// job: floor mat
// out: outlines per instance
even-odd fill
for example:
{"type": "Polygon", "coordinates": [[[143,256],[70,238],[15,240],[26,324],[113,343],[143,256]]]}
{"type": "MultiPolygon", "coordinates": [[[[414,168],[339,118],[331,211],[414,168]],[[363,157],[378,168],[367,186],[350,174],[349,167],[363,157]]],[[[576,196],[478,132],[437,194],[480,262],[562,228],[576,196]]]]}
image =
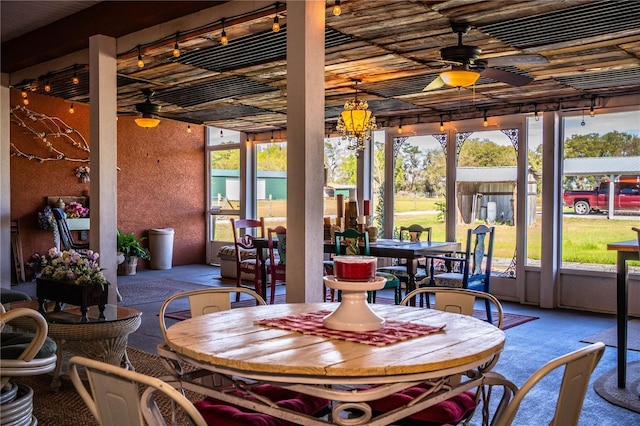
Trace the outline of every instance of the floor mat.
{"type": "MultiPolygon", "coordinates": [[[[614,326],[592,335],[581,340],[582,342],[589,343],[602,342],[606,345],[612,347],[617,347],[617,326],[614,326]]],[[[640,351],[640,319],[635,319],[628,322],[627,329],[627,345],[629,350],[640,351]]]]}
{"type": "Polygon", "coordinates": [[[627,364],[626,378],[627,377],[625,390],[617,387],[617,368],[612,369],[601,376],[594,382],[594,389],[597,394],[612,404],[620,406],[636,412],[640,412],[640,361],[635,361],[627,364]]]}
{"type": "Polygon", "coordinates": [[[123,300],[120,304],[124,306],[130,306],[138,304],[157,302],[162,302],[175,292],[208,288],[208,286],[168,279],[131,283],[117,286],[123,300]]]}

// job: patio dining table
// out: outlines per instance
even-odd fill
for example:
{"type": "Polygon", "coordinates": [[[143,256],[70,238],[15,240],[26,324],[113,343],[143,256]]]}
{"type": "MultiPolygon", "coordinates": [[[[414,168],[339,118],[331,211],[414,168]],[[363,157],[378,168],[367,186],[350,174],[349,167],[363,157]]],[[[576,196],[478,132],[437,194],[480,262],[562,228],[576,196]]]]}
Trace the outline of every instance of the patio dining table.
{"type": "Polygon", "coordinates": [[[192,380],[188,374],[176,378],[174,385],[246,408],[305,425],[387,425],[422,410],[438,402],[479,386],[485,372],[493,366],[504,346],[505,338],[503,331],[488,323],[469,316],[414,307],[391,305],[370,305],[374,312],[387,320],[383,329],[371,332],[341,332],[312,326],[314,321],[337,308],[338,303],[265,305],[235,309],[194,317],[168,327],[164,345],[157,347],[160,357],[179,360],[197,368],[199,373],[192,380]],[[268,401],[249,400],[224,390],[222,383],[235,383],[238,389],[249,389],[255,384],[272,383],[308,395],[325,398],[332,402],[332,415],[326,420],[284,409],[268,401]],[[369,403],[426,382],[432,386],[424,398],[387,413],[373,413],[369,403]],[[217,379],[210,381],[201,381],[202,371],[212,372],[217,379]],[[413,335],[397,336],[394,330],[409,330],[413,335]],[[449,378],[463,373],[463,378],[459,383],[449,378]],[[350,419],[344,416],[345,411],[350,411],[350,419]]]}
{"type": "MultiPolygon", "coordinates": [[[[402,241],[395,239],[378,239],[370,242],[370,255],[376,257],[405,259],[408,266],[407,271],[409,278],[407,286],[407,293],[415,289],[416,287],[417,259],[421,258],[427,255],[435,255],[455,252],[460,250],[461,246],[459,242],[420,242],[402,241]]],[[[266,277],[265,256],[265,251],[268,246],[268,242],[267,238],[254,238],[254,245],[258,248],[257,253],[261,271],[261,277],[266,277]]],[[[324,241],[323,249],[325,253],[330,254],[335,253],[335,244],[330,241],[324,241]]],[[[266,279],[262,279],[261,288],[261,296],[266,299],[266,279]]],[[[274,249],[278,242],[274,240],[274,249]]]]}

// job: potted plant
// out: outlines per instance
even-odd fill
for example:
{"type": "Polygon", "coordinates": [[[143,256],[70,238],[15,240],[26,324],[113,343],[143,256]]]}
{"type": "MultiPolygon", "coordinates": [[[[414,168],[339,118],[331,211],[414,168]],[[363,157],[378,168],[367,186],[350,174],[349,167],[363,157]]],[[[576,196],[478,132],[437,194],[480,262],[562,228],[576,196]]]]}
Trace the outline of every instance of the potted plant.
{"type": "Polygon", "coordinates": [[[138,257],[149,261],[151,257],[149,250],[140,244],[147,237],[136,238],[134,233],[123,233],[119,228],[117,231],[117,249],[124,257],[124,262],[118,265],[118,275],[133,275],[136,273],[138,257]]]}

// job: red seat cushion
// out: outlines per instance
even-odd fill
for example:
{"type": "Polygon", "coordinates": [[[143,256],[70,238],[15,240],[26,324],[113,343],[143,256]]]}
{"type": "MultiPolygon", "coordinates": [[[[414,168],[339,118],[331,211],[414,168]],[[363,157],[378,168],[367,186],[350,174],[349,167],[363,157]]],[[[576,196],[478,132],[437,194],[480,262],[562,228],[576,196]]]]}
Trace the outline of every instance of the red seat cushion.
{"type": "MultiPolygon", "coordinates": [[[[194,404],[205,420],[209,425],[224,426],[294,426],[294,423],[265,414],[255,412],[245,408],[233,405],[211,398],[207,398],[194,404]]],[[[314,397],[268,384],[263,384],[252,388],[253,392],[269,399],[281,407],[300,413],[315,416],[329,406],[329,401],[322,398],[314,397]]],[[[239,391],[234,391],[230,394],[233,394],[255,402],[256,398],[250,395],[244,395],[239,391]]]]}
{"type": "MultiPolygon", "coordinates": [[[[438,403],[410,416],[409,419],[416,420],[424,424],[426,422],[432,424],[457,424],[476,408],[475,398],[475,392],[467,391],[446,400],[438,403]]],[[[424,387],[415,386],[393,394],[387,397],[371,402],[370,405],[373,411],[379,413],[388,412],[406,404],[427,391],[424,387]]]]}

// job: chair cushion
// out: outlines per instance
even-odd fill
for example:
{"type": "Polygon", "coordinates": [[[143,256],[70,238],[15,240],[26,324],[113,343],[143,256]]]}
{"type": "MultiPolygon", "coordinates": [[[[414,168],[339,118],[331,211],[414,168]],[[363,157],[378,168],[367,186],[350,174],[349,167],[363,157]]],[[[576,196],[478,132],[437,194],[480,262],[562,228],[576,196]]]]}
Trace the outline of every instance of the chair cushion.
{"type": "MultiPolygon", "coordinates": [[[[294,423],[265,414],[255,412],[243,407],[238,407],[209,397],[194,404],[209,425],[224,426],[293,426],[294,423]]],[[[267,384],[263,384],[252,388],[253,392],[274,402],[279,406],[289,410],[312,416],[317,415],[329,406],[328,400],[303,394],[276,386],[267,384]]],[[[234,391],[230,393],[252,401],[258,400],[250,395],[245,395],[239,391],[234,391]]]]}
{"type": "MultiPolygon", "coordinates": [[[[4,332],[1,335],[0,359],[18,359],[34,338],[33,334],[26,333],[4,332]]],[[[43,345],[34,358],[46,358],[56,354],[57,347],[55,341],[47,337],[43,345]]]]}
{"type": "MultiPolygon", "coordinates": [[[[424,425],[426,421],[429,424],[457,424],[475,409],[476,405],[475,400],[475,392],[467,391],[446,400],[438,403],[408,417],[408,419],[420,422],[403,421],[395,422],[398,424],[419,424],[424,425]]],[[[393,410],[410,402],[428,390],[425,387],[415,386],[393,394],[387,397],[371,402],[370,405],[373,411],[377,413],[383,413],[393,410]]]]}
{"type": "Polygon", "coordinates": [[[391,288],[395,288],[399,287],[400,283],[399,279],[395,276],[395,275],[383,272],[376,272],[375,276],[384,278],[387,280],[384,287],[386,289],[391,288]]]}
{"type": "MultiPolygon", "coordinates": [[[[226,245],[219,248],[217,255],[219,257],[224,256],[235,257],[236,253],[235,249],[235,245],[226,245]]],[[[241,259],[251,258],[255,258],[256,254],[255,255],[255,250],[249,249],[240,249],[241,259]]]]}
{"type": "Polygon", "coordinates": [[[459,273],[444,273],[442,274],[438,274],[434,276],[435,285],[437,286],[463,288],[463,274],[459,273]]]}

